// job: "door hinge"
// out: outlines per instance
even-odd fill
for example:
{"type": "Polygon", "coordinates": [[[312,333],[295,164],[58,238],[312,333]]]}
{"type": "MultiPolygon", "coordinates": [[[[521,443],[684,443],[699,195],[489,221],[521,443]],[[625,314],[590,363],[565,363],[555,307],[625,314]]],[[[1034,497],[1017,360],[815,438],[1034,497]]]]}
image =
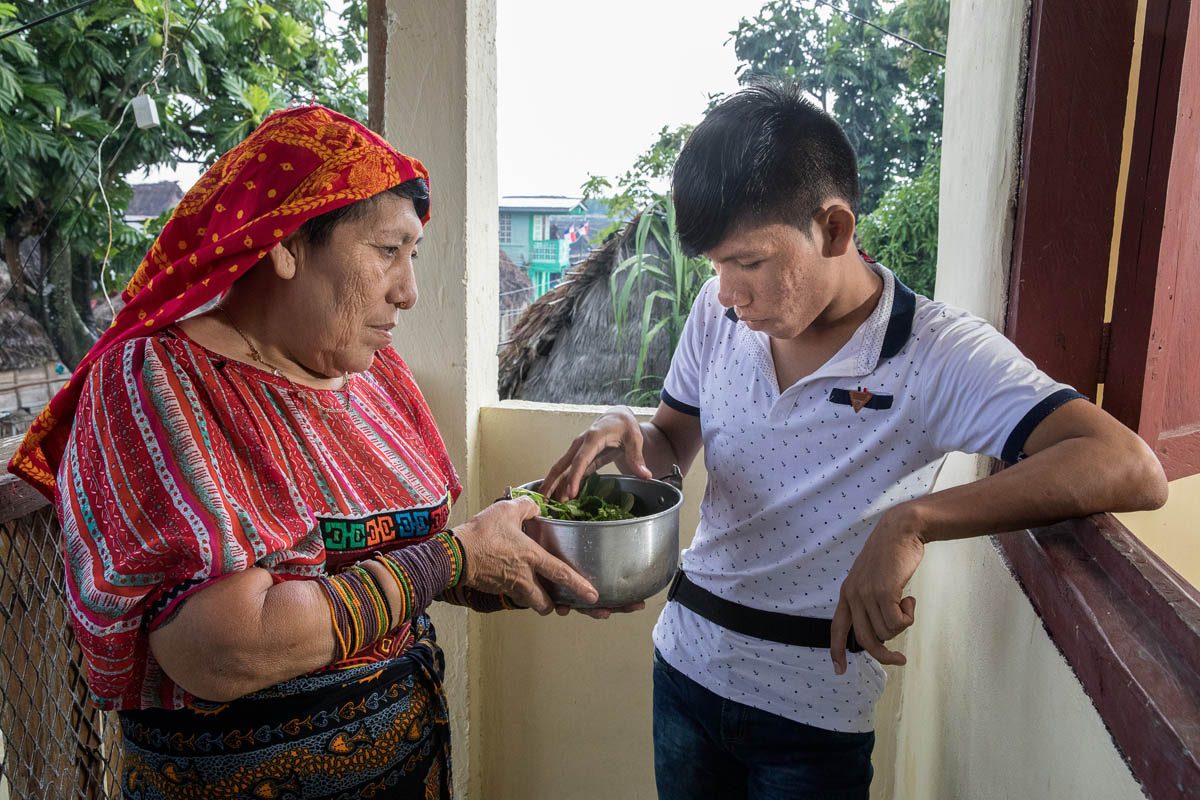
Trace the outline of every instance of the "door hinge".
{"type": "Polygon", "coordinates": [[[1106,382],[1111,346],[1111,322],[1106,322],[1102,325],[1096,381],[1097,384],[1103,384],[1106,382]]]}

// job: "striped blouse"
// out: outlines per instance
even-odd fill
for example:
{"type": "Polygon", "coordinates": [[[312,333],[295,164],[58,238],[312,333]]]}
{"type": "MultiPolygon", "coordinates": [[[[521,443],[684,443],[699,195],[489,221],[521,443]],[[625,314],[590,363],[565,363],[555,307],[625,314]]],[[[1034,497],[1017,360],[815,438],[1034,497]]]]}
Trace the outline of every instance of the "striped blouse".
{"type": "MultiPolygon", "coordinates": [[[[149,634],[184,598],[220,577],[257,565],[281,581],[331,573],[372,553],[422,543],[444,528],[461,488],[431,414],[406,365],[391,347],[378,352],[370,370],[353,376],[346,391],[298,388],[282,377],[206,350],[173,326],[150,337],[135,339],[107,352],[91,371],[59,471],[56,504],[63,527],[69,606],[72,623],[85,657],[91,700],[101,709],[183,708],[192,698],[163,673],[149,649],[149,634]]],[[[392,658],[412,644],[407,624],[333,668],[392,658]]]]}

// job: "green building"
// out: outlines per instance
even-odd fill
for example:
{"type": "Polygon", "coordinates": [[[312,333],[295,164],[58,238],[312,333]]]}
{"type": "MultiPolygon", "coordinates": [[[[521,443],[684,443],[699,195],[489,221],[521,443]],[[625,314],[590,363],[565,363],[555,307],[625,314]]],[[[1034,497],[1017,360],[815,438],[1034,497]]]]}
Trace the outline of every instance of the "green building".
{"type": "Polygon", "coordinates": [[[543,295],[570,266],[570,241],[564,237],[570,224],[561,217],[578,218],[577,226],[581,228],[586,219],[584,206],[580,198],[557,196],[506,196],[499,200],[499,245],[514,264],[526,270],[533,284],[535,297],[543,295]]]}

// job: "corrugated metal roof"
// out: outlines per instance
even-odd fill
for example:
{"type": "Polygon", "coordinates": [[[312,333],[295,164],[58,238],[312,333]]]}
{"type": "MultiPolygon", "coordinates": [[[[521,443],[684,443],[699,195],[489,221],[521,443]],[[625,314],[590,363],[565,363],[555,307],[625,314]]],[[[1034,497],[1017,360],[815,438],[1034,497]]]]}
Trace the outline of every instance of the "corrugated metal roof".
{"type": "Polygon", "coordinates": [[[582,197],[556,196],[506,196],[500,198],[499,207],[500,211],[542,211],[552,213],[566,213],[580,205],[582,201],[582,197]]]}
{"type": "Polygon", "coordinates": [[[173,181],[163,181],[155,183],[136,184],[132,186],[133,192],[132,197],[126,211],[127,216],[146,218],[155,217],[178,204],[184,195],[179,185],[173,181]]]}

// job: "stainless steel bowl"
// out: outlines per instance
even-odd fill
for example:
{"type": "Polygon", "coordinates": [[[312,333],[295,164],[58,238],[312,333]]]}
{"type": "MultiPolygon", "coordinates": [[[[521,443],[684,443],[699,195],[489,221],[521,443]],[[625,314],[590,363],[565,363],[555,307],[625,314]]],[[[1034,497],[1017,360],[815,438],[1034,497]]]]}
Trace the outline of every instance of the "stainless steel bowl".
{"type": "MultiPolygon", "coordinates": [[[[671,580],[679,556],[679,512],[683,496],[679,488],[664,480],[652,480],[620,475],[604,475],[616,479],[619,490],[634,494],[636,519],[590,522],[556,520],[539,516],[525,522],[525,532],[549,552],[569,564],[592,583],[600,596],[595,604],[585,604],[562,586],[554,585],[547,587],[552,598],[557,603],[577,608],[620,607],[644,600],[665,588],[671,580]]],[[[523,484],[521,488],[537,491],[541,480],[523,484]]]]}

